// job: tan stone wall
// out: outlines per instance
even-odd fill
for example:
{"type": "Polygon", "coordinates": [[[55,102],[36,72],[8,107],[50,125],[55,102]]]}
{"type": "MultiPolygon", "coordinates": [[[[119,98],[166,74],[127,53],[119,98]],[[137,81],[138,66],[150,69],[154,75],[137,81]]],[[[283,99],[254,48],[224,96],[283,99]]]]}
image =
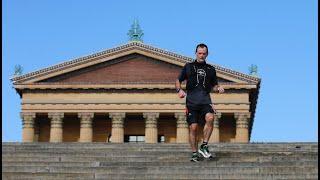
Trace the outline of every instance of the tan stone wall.
{"type": "Polygon", "coordinates": [[[123,57],[118,59],[121,61],[127,61],[124,63],[117,63],[109,62],[105,63],[106,67],[101,64],[91,67],[82,69],[78,71],[69,73],[65,75],[56,77],[45,81],[46,82],[57,82],[55,81],[64,82],[81,82],[100,83],[123,82],[170,82],[174,82],[178,75],[181,70],[180,66],[175,65],[164,62],[159,61],[152,58],[147,57],[139,55],[137,56],[131,55],[133,59],[130,59],[130,57],[123,57]],[[160,73],[154,73],[156,69],[160,73]]]}
{"type": "MultiPolygon", "coordinates": [[[[84,93],[25,93],[22,99],[22,111],[27,112],[51,112],[60,111],[72,113],[79,112],[98,112],[102,113],[111,112],[135,112],[139,113],[144,112],[166,112],[170,113],[179,112],[184,112],[185,106],[185,99],[179,99],[176,93],[139,93],[135,92],[129,93],[84,93]]],[[[247,93],[227,93],[225,94],[211,94],[216,109],[221,113],[236,112],[245,112],[249,111],[249,99],[247,93]]]]}
{"type": "MultiPolygon", "coordinates": [[[[81,93],[74,92],[64,93],[23,93],[22,103],[29,103],[33,104],[42,103],[129,103],[156,103],[154,104],[163,103],[185,103],[185,99],[179,99],[177,95],[174,91],[171,93],[163,93],[165,92],[149,93],[145,92],[141,93],[136,92],[118,93],[87,93],[89,92],[81,93]]],[[[249,103],[249,97],[247,93],[235,93],[217,94],[211,93],[211,98],[214,103],[236,104],[241,103],[249,103]]]]}

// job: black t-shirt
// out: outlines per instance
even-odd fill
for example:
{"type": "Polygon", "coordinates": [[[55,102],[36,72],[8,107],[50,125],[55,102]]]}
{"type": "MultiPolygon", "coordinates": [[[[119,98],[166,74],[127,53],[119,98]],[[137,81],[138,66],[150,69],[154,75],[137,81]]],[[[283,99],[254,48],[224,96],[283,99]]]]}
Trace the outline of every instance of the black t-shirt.
{"type": "MultiPolygon", "coordinates": [[[[197,72],[197,83],[196,87],[191,90],[187,91],[186,104],[188,106],[195,106],[199,105],[210,104],[212,103],[211,100],[210,94],[205,90],[205,82],[206,70],[205,72],[206,63],[199,63],[196,61],[194,62],[196,62],[194,67],[191,67],[191,70],[197,72]]],[[[184,66],[178,78],[180,82],[184,81],[186,78],[186,66],[184,66]]]]}

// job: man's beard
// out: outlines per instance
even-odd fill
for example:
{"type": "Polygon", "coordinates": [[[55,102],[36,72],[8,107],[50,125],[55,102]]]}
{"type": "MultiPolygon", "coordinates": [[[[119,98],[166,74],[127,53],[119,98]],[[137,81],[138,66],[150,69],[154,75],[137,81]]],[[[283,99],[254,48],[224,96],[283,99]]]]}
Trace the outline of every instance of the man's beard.
{"type": "Polygon", "coordinates": [[[197,61],[201,63],[205,61],[205,59],[202,59],[198,58],[197,61]]]}

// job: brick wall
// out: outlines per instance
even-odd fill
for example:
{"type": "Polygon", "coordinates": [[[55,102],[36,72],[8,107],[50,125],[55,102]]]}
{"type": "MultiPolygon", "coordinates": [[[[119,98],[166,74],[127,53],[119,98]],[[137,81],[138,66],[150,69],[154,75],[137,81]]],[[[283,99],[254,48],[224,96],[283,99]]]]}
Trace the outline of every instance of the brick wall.
{"type": "MultiPolygon", "coordinates": [[[[134,82],[132,83],[141,82],[174,82],[178,76],[182,68],[176,65],[171,64],[140,55],[136,55],[128,60],[120,60],[121,58],[113,60],[119,63],[110,64],[112,62],[105,63],[105,65],[102,64],[82,69],[78,71],[69,73],[56,77],[42,81],[43,82],[64,82],[62,83],[71,82],[73,83],[78,82],[104,83],[119,82],[134,82]]],[[[124,59],[127,57],[122,57],[124,59]]]]}

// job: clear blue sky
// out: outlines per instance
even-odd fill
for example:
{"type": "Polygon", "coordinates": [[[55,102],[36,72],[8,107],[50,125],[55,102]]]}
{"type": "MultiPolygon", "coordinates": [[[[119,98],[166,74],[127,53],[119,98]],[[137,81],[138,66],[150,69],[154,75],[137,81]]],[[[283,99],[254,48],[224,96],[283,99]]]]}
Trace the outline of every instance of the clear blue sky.
{"type": "Polygon", "coordinates": [[[4,0],[2,8],[3,17],[2,38],[2,141],[21,141],[22,122],[19,116],[21,100],[13,88],[9,79],[12,75],[16,64],[22,65],[25,73],[37,70],[69,60],[127,43],[128,39],[127,33],[134,18],[138,18],[145,35],[144,43],[194,58],[194,49],[197,43],[204,42],[209,46],[210,53],[208,57],[209,62],[244,73],[248,73],[248,67],[252,64],[258,65],[258,73],[262,80],[251,141],[258,142],[275,142],[318,141],[318,70],[317,66],[318,50],[318,12],[316,0],[267,0],[261,1],[251,0],[232,0],[220,1],[212,0],[194,1],[182,0],[172,1],[168,0],[154,1],[141,0],[137,1],[104,1],[100,0],[92,1],[81,1],[71,0],[67,1],[31,0],[27,1],[19,0],[4,0]]]}

